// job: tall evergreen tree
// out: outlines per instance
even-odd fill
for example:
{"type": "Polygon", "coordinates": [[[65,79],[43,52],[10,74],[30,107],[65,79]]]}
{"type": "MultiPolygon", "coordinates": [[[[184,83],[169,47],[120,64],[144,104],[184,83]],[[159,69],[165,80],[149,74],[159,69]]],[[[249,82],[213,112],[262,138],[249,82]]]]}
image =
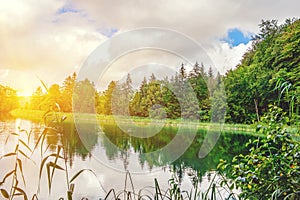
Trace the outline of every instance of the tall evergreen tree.
{"type": "Polygon", "coordinates": [[[62,111],[67,112],[71,112],[72,110],[72,101],[74,88],[76,81],[77,75],[75,72],[70,76],[69,76],[64,80],[62,88],[62,106],[61,104],[62,111]]]}

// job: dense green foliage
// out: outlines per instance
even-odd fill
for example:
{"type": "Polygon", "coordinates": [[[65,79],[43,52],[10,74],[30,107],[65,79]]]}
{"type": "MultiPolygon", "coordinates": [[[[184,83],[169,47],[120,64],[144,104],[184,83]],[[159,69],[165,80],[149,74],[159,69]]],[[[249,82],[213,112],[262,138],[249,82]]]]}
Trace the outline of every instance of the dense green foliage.
{"type": "MultiPolygon", "coordinates": [[[[278,26],[276,20],[264,21],[260,24],[261,33],[254,38],[252,48],[245,53],[241,62],[234,71],[232,70],[227,73],[224,80],[227,95],[228,111],[228,121],[238,123],[251,123],[254,121],[259,121],[260,116],[267,111],[268,105],[275,102],[286,111],[288,112],[291,118],[292,113],[299,115],[300,95],[300,20],[287,20],[285,24],[278,26]]],[[[296,115],[293,119],[297,120],[296,115]]]]}
{"type": "Polygon", "coordinates": [[[174,119],[179,117],[188,118],[200,118],[204,121],[209,119],[210,99],[207,84],[208,80],[214,80],[214,77],[209,77],[207,73],[205,73],[203,64],[201,67],[197,62],[190,73],[187,73],[184,65],[183,64],[177,74],[171,77],[166,77],[162,80],[158,80],[154,74],[149,77],[149,81],[145,76],[140,86],[137,90],[133,90],[130,74],[128,74],[126,81],[123,83],[112,81],[109,85],[107,90],[100,94],[100,103],[97,105],[102,105],[97,111],[101,114],[106,114],[129,115],[143,117],[165,118],[165,117],[174,119]],[[189,90],[189,85],[194,91],[189,90]],[[196,101],[192,101],[194,95],[196,101]],[[196,104],[192,104],[191,102],[196,102],[196,104]]]}
{"type": "Polygon", "coordinates": [[[166,117],[174,119],[180,117],[189,118],[189,119],[202,117],[202,119],[207,119],[209,105],[206,103],[209,99],[207,84],[208,76],[204,71],[204,67],[196,63],[191,71],[188,75],[184,65],[182,65],[178,73],[169,79],[167,76],[164,80],[157,80],[153,74],[152,74],[148,83],[145,78],[139,89],[135,94],[131,102],[131,114],[137,116],[150,117],[163,117],[166,113],[166,117]],[[201,108],[207,110],[204,112],[200,114],[201,108]],[[194,102],[193,98],[197,98],[194,102]],[[164,111],[162,110],[161,105],[164,109],[164,111]],[[190,90],[192,87],[194,91],[190,90]]]}
{"type": "MultiPolygon", "coordinates": [[[[233,158],[232,162],[228,164],[224,164],[224,160],[220,165],[223,171],[227,171],[228,176],[234,179],[236,186],[242,189],[240,196],[243,199],[300,199],[300,142],[292,137],[288,130],[285,127],[288,121],[288,117],[285,116],[281,109],[275,106],[271,106],[270,110],[266,116],[262,118],[262,123],[258,127],[257,131],[265,135],[267,137],[262,137],[255,140],[249,140],[247,145],[249,149],[249,153],[237,155],[233,158]]],[[[298,128],[298,135],[300,130],[298,128]]]]}
{"type": "Polygon", "coordinates": [[[72,112],[74,106],[75,110],[79,112],[93,113],[95,108],[94,104],[95,100],[90,97],[95,97],[95,94],[97,94],[95,87],[93,83],[86,79],[81,81],[76,80],[77,76],[76,73],[73,73],[72,76],[68,76],[64,81],[62,86],[55,84],[51,85],[48,89],[43,82],[43,84],[46,91],[44,93],[42,87],[38,87],[32,96],[30,104],[30,109],[35,110],[41,110],[45,111],[49,110],[57,111],[59,110],[65,112],[72,112]],[[80,101],[74,101],[75,102],[81,102],[72,106],[73,98],[76,100],[80,97],[80,101]],[[83,94],[85,95],[78,95],[83,94]]]}
{"type": "Polygon", "coordinates": [[[55,84],[51,85],[49,89],[44,85],[44,87],[47,91],[48,92],[44,93],[42,87],[38,87],[34,93],[31,98],[30,107],[33,110],[45,110],[45,111],[51,108],[56,108],[55,104],[59,104],[59,107],[60,105],[62,111],[67,112],[71,112],[72,110],[72,97],[75,84],[77,75],[74,72],[73,75],[66,78],[61,87],[57,84],[55,84]]]}
{"type": "Polygon", "coordinates": [[[128,74],[125,83],[119,82],[111,81],[106,90],[98,93],[93,83],[87,79],[80,81],[76,80],[76,73],[66,78],[62,86],[55,84],[51,85],[49,89],[45,87],[48,92],[44,93],[41,87],[37,88],[31,99],[30,108],[34,110],[47,110],[50,108],[55,111],[59,105],[61,111],[66,112],[72,112],[73,108],[76,112],[95,113],[107,115],[127,115],[143,117],[165,118],[165,117],[173,119],[179,118],[200,119],[203,121],[209,121],[210,117],[211,99],[215,83],[222,78],[219,74],[214,78],[211,67],[207,74],[204,70],[204,66],[197,63],[192,68],[191,72],[187,73],[184,65],[182,65],[179,71],[175,76],[167,77],[163,80],[158,80],[153,73],[148,80],[145,76],[138,90],[133,89],[130,73],[128,74]],[[207,86],[210,85],[210,92],[207,86]]]}

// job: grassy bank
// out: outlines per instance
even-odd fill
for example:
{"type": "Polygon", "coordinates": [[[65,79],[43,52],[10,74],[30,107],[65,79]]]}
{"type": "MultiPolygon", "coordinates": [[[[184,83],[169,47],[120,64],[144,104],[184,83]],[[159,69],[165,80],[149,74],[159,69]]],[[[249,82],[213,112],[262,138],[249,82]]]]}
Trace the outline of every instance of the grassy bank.
{"type": "MultiPolygon", "coordinates": [[[[181,125],[199,128],[200,129],[221,129],[225,131],[235,131],[249,133],[255,133],[255,125],[235,124],[223,124],[222,126],[219,124],[214,124],[207,122],[201,122],[193,120],[179,119],[157,119],[137,117],[130,117],[130,118],[122,116],[117,116],[118,120],[119,120],[123,123],[128,123],[133,122],[141,126],[145,125],[146,126],[152,124],[162,124],[165,126],[176,126],[181,125]]],[[[65,118],[64,123],[74,123],[74,117],[73,113],[56,112],[54,117],[54,113],[47,113],[44,111],[39,110],[19,109],[15,109],[10,114],[16,118],[20,118],[30,120],[36,122],[42,122],[42,119],[46,117],[47,120],[54,120],[58,119],[65,118]]],[[[104,115],[83,113],[81,114],[75,115],[76,122],[87,123],[112,124],[116,124],[116,117],[111,115],[104,115]]]]}

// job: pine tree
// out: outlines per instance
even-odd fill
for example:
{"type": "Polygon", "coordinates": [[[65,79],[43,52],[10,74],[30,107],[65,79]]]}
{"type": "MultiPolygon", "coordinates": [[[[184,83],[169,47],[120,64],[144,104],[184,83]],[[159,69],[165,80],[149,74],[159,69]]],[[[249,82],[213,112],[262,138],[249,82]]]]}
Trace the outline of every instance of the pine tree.
{"type": "Polygon", "coordinates": [[[61,107],[62,111],[67,112],[71,112],[72,110],[72,102],[74,87],[76,83],[77,74],[75,72],[71,75],[73,76],[69,76],[64,80],[62,88],[62,103],[61,107]]]}

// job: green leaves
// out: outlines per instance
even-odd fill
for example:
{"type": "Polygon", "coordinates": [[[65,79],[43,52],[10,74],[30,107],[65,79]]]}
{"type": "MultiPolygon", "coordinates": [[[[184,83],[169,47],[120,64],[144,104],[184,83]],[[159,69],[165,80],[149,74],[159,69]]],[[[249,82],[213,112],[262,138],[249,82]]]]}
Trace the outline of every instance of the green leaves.
{"type": "Polygon", "coordinates": [[[249,142],[248,147],[250,150],[248,154],[235,156],[230,163],[221,163],[219,166],[227,169],[234,178],[237,185],[242,189],[241,198],[247,198],[268,199],[273,198],[282,199],[295,194],[300,190],[299,184],[293,184],[300,182],[300,176],[299,172],[300,168],[300,161],[299,157],[300,145],[299,141],[293,139],[290,133],[285,129],[286,121],[285,113],[282,113],[282,109],[275,106],[271,106],[267,115],[262,118],[262,122],[259,126],[258,131],[267,136],[249,142]]]}
{"type": "Polygon", "coordinates": [[[95,175],[93,176],[96,176],[95,172],[91,171],[93,170],[87,169],[83,169],[79,171],[70,179],[70,183],[73,183],[71,182],[75,181],[75,178],[76,180],[78,176],[84,172],[87,171],[91,172],[91,173],[95,175]]]}
{"type": "Polygon", "coordinates": [[[276,21],[263,21],[261,27],[262,35],[258,36],[258,40],[254,40],[252,49],[245,53],[241,62],[234,70],[228,72],[225,77],[225,87],[227,91],[228,113],[228,119],[232,122],[252,123],[252,120],[255,120],[255,113],[260,116],[266,112],[268,108],[268,104],[272,104],[276,102],[282,108],[289,113],[289,117],[299,121],[299,116],[300,95],[297,91],[300,81],[300,52],[299,48],[300,36],[300,21],[298,18],[280,26],[276,25],[276,21]],[[254,100],[256,101],[257,111],[255,108],[254,100]],[[295,117],[292,113],[295,113],[295,117]]]}

